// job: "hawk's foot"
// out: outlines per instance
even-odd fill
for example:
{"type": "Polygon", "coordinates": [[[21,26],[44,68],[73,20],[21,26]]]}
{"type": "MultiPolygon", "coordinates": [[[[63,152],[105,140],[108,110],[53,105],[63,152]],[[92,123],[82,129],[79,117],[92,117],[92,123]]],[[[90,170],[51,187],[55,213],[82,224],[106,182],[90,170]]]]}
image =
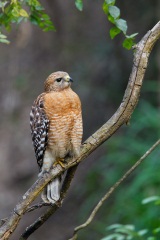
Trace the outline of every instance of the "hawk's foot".
{"type": "Polygon", "coordinates": [[[65,162],[64,158],[57,158],[53,165],[57,165],[58,164],[63,168],[65,168],[64,162],[65,162]]]}

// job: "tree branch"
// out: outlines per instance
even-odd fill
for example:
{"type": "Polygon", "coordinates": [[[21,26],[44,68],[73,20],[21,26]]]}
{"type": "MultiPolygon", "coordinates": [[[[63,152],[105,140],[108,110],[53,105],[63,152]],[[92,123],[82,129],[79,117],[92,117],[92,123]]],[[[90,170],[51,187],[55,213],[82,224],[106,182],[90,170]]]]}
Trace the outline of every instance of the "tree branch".
{"type": "Polygon", "coordinates": [[[68,159],[68,163],[65,165],[65,169],[62,169],[59,165],[55,167],[48,173],[43,174],[31,187],[23,196],[22,198],[11,213],[7,220],[0,229],[0,236],[1,240],[8,239],[17,226],[24,213],[25,213],[28,207],[34,200],[46,185],[50,181],[54,178],[59,175],[64,171],[84,160],[88,156],[99,146],[105,141],[113,135],[120,126],[129,121],[130,118],[136,106],[138,101],[143,80],[144,76],[147,66],[149,56],[152,49],[155,43],[160,36],[160,22],[158,22],[142,39],[135,47],[135,53],[133,66],[132,70],[126,90],[121,104],[118,109],[112,117],[97,131],[90,137],[86,141],[82,146],[81,150],[80,155],[77,159],[68,159]]]}
{"type": "Polygon", "coordinates": [[[40,203],[30,206],[32,207],[27,208],[26,213],[28,213],[43,207],[46,206],[50,206],[51,204],[50,203],[40,202],[40,203]]]}
{"type": "Polygon", "coordinates": [[[63,184],[61,192],[61,196],[59,202],[59,204],[55,204],[47,209],[47,211],[42,215],[33,223],[28,227],[26,229],[22,235],[21,236],[19,240],[24,240],[28,239],[29,236],[41,226],[44,222],[48,220],[48,218],[52,216],[52,215],[61,205],[66,195],[71,183],[72,179],[73,179],[78,166],[77,164],[76,166],[72,167],[69,169],[68,170],[64,181],[63,184]]]}
{"type": "MultiPolygon", "coordinates": [[[[76,166],[72,167],[69,169],[68,170],[62,186],[60,199],[59,203],[61,202],[62,204],[62,202],[65,197],[69,187],[70,187],[71,182],[75,174],[76,170],[78,166],[78,163],[76,166]]],[[[33,205],[32,206],[27,208],[26,213],[28,213],[40,208],[44,206],[51,206],[51,204],[50,203],[40,202],[40,203],[33,205]]]]}
{"type": "Polygon", "coordinates": [[[96,206],[93,210],[88,218],[83,224],[78,226],[74,229],[74,233],[72,238],[68,239],[69,240],[76,240],[77,238],[77,232],[82,229],[87,227],[93,220],[96,214],[105,201],[112,195],[117,188],[132,172],[146,159],[148,155],[150,155],[153,150],[160,144],[160,138],[148,151],[138,160],[137,161],[120,179],[114,184],[100,200],[96,206]]]}

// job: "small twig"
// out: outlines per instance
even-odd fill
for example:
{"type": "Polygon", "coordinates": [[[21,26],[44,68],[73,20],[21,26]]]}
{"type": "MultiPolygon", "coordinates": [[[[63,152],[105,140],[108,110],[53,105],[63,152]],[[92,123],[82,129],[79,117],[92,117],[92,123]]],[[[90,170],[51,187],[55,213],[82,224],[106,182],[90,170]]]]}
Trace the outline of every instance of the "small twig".
{"type": "MultiPolygon", "coordinates": [[[[26,229],[22,235],[21,236],[19,240],[24,240],[28,239],[28,237],[40,227],[44,222],[48,220],[48,218],[52,216],[55,211],[61,206],[64,199],[70,186],[72,180],[75,174],[76,170],[78,166],[79,165],[76,165],[68,170],[62,186],[61,195],[60,199],[57,204],[55,204],[49,207],[44,214],[40,216],[37,220],[28,227],[26,229]]],[[[33,209],[34,211],[38,205],[36,205],[31,207],[35,208],[33,209]]],[[[32,211],[33,210],[31,208],[28,209],[32,211]]],[[[44,207],[44,204],[43,205],[44,207]]]]}
{"type": "Polygon", "coordinates": [[[3,218],[5,219],[0,219],[0,226],[1,226],[6,222],[8,218],[3,218]]]}
{"type": "Polygon", "coordinates": [[[107,192],[101,199],[93,210],[90,215],[86,221],[86,222],[81,225],[77,226],[74,230],[74,233],[72,238],[68,239],[69,240],[76,240],[77,238],[77,232],[82,229],[86,227],[91,223],[95,216],[97,212],[103,204],[111,195],[124,180],[136,169],[149,154],[160,144],[160,139],[142,156],[123,176],[122,176],[107,192]]]}
{"type": "Polygon", "coordinates": [[[26,210],[26,213],[28,213],[40,208],[44,207],[45,206],[50,206],[51,204],[50,203],[40,202],[40,203],[33,205],[26,210]]]}

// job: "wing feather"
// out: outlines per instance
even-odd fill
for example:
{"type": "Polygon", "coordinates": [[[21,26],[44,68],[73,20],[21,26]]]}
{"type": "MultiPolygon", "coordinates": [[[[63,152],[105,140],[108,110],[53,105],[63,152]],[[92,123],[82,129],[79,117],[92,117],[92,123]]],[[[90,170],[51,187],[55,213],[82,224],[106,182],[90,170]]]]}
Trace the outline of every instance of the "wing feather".
{"type": "Polygon", "coordinates": [[[45,113],[44,108],[44,94],[42,94],[34,101],[30,114],[30,123],[31,131],[32,141],[34,148],[37,161],[38,164],[40,168],[40,170],[43,164],[43,159],[47,144],[48,140],[48,133],[49,125],[49,121],[45,113]]]}

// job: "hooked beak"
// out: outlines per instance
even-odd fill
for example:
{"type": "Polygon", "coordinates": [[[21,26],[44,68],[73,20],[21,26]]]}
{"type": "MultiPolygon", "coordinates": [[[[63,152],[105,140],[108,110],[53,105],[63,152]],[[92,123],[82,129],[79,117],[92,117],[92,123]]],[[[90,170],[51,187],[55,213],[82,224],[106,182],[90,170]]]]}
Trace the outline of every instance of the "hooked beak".
{"type": "Polygon", "coordinates": [[[67,82],[73,82],[73,80],[70,76],[66,76],[64,80],[67,82]]]}

